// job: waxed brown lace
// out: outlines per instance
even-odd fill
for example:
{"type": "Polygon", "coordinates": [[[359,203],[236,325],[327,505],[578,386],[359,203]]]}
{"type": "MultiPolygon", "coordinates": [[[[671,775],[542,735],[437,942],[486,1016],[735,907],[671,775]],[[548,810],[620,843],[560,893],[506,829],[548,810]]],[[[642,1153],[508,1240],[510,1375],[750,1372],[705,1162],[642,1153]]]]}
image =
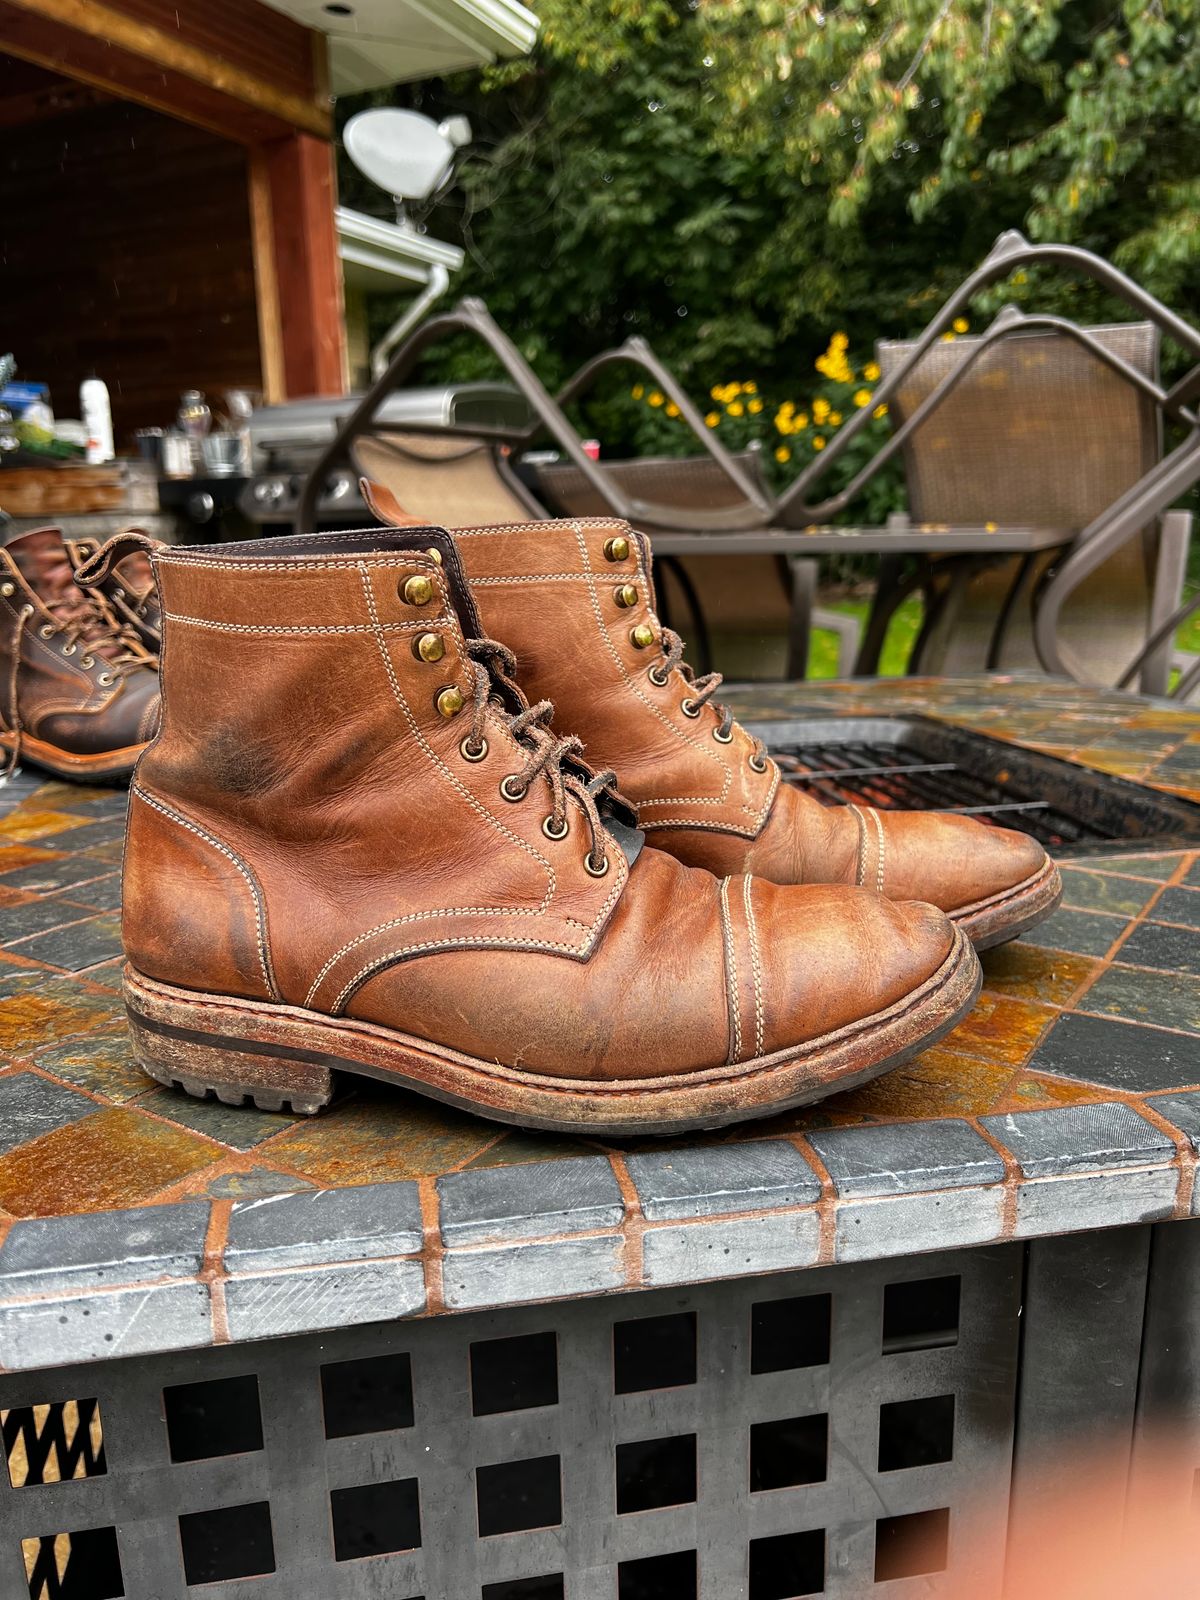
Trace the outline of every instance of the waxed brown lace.
{"type": "MultiPolygon", "coordinates": [[[[699,677],[683,659],[684,642],[678,633],[664,625],[661,629],[659,641],[662,649],[662,669],[657,676],[664,679],[677,669],[688,685],[690,692],[684,704],[697,712],[712,701],[712,697],[723,681],[723,674],[714,671],[699,677]]],[[[728,741],[736,724],[732,711],[728,707],[712,702],[712,709],[718,714],[720,720],[717,732],[722,741],[728,741]]],[[[761,739],[750,735],[753,749],[750,759],[755,766],[761,767],[767,759],[766,747],[761,739]]]]}
{"type": "Polygon", "coordinates": [[[584,815],[591,836],[587,860],[593,872],[606,871],[607,855],[603,841],[608,837],[598,805],[605,792],[615,793],[616,775],[611,769],[595,773],[589,781],[564,768],[564,761],[581,755],[584,747],[579,737],[554,735],[549,725],[553,716],[553,704],[546,699],[511,714],[493,692],[498,684],[519,694],[514,680],[517,667],[515,655],[499,642],[485,638],[466,640],[467,664],[472,673],[472,723],[465,747],[476,752],[483,751],[488,711],[500,715],[526,757],[522,766],[504,780],[503,790],[508,798],[519,801],[540,776],[550,789],[551,809],[546,820],[556,837],[564,837],[569,825],[569,802],[573,799],[584,815]]]}

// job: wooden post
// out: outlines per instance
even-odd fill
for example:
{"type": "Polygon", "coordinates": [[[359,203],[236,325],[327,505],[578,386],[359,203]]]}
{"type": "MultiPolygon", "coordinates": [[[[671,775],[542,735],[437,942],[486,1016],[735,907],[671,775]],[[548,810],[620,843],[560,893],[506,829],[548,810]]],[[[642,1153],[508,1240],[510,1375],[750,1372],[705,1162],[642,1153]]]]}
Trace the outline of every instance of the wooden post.
{"type": "Polygon", "coordinates": [[[288,398],[346,392],[346,364],[340,263],[337,253],[333,159],[330,143],[307,133],[298,133],[260,147],[252,156],[252,202],[254,215],[263,367],[268,389],[282,386],[288,398]]]}

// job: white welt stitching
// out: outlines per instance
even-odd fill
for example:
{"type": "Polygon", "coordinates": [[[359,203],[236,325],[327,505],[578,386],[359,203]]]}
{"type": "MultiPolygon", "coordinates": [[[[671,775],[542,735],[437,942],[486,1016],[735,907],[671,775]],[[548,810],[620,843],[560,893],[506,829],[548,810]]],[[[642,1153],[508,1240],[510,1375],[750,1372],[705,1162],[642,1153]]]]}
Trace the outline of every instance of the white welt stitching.
{"type": "Polygon", "coordinates": [[[867,864],[868,837],[866,821],[863,813],[857,805],[851,803],[848,808],[855,816],[859,832],[859,847],[858,851],[855,881],[856,886],[863,887],[865,883],[867,864]]]}
{"type": "Polygon", "coordinates": [[[251,893],[255,908],[259,959],[265,985],[271,998],[275,1000],[281,999],[270,968],[266,933],[265,912],[259,887],[245,862],[230,848],[209,832],[148,794],[136,785],[132,791],[138,798],[165,817],[199,837],[227,858],[244,879],[251,893]]]}
{"type": "Polygon", "coordinates": [[[752,877],[748,874],[743,877],[743,904],[749,937],[754,995],[755,1021],[755,1057],[761,1056],[764,1052],[764,1021],[762,987],[762,973],[756,921],[752,904],[752,877]]]}
{"type": "Polygon", "coordinates": [[[733,1027],[733,1047],[726,1064],[734,1064],[742,1058],[742,1036],[740,1016],[740,997],[732,923],[728,897],[730,879],[726,877],[721,881],[719,898],[725,956],[725,974],[727,999],[733,1027]]]}

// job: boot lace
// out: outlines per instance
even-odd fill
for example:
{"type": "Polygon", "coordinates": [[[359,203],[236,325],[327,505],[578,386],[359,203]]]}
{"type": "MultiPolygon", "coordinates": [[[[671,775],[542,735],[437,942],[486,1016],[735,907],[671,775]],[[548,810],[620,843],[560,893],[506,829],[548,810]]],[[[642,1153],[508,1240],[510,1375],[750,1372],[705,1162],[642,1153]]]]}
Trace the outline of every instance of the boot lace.
{"type": "MultiPolygon", "coordinates": [[[[662,649],[661,665],[652,670],[653,681],[661,687],[665,685],[673,671],[679,670],[691,692],[682,703],[682,708],[687,716],[697,716],[703,707],[711,703],[720,720],[713,736],[723,743],[731,742],[735,719],[729,707],[712,702],[712,697],[723,681],[723,675],[715,671],[699,677],[683,659],[684,643],[679,634],[663,625],[659,636],[662,649]]],[[[765,771],[768,759],[765,743],[752,735],[752,752],[748,762],[755,772],[765,771]]]]}
{"type": "Polygon", "coordinates": [[[472,728],[460,747],[467,760],[481,760],[487,749],[486,729],[489,710],[502,716],[526,757],[523,766],[500,782],[501,793],[506,800],[519,803],[540,776],[550,790],[550,810],[543,823],[543,831],[551,839],[563,839],[569,830],[569,803],[573,800],[583,814],[591,838],[584,865],[593,876],[605,876],[610,865],[604,842],[608,837],[598,806],[606,793],[615,795],[616,775],[612,770],[597,772],[588,779],[564,767],[564,763],[580,759],[584,746],[576,736],[556,736],[550,727],[554,707],[548,699],[526,706],[514,680],[517,665],[515,655],[497,641],[482,638],[466,640],[467,666],[471,672],[472,728]],[[513,715],[493,691],[498,684],[514,693],[524,708],[513,715]]]}

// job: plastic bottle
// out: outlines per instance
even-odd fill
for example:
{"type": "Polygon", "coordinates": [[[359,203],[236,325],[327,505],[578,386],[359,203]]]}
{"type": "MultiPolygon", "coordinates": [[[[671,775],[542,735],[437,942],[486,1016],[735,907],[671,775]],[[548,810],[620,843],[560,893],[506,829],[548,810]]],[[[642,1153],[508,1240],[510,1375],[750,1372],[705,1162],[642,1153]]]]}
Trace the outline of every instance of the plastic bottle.
{"type": "Polygon", "coordinates": [[[115,455],[111,407],[109,394],[104,381],[92,375],[81,384],[80,393],[81,416],[87,432],[86,459],[89,464],[99,464],[113,460],[115,455]]]}

